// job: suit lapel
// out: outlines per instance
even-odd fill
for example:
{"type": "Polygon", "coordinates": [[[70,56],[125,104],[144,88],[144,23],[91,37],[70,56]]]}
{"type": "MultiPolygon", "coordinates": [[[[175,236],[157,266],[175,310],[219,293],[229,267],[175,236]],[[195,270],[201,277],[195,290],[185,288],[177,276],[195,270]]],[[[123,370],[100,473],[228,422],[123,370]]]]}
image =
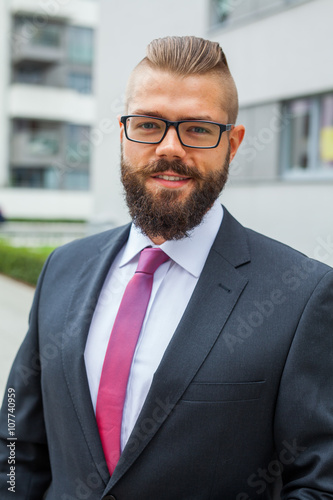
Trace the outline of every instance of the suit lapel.
{"type": "Polygon", "coordinates": [[[109,478],[94,414],[85,366],[84,355],[85,346],[92,318],[103,283],[115,257],[127,239],[129,231],[129,225],[117,231],[116,236],[112,236],[102,247],[96,249],[93,256],[82,264],[82,271],[73,286],[68,308],[65,318],[62,343],[63,343],[62,355],[64,371],[67,384],[77,416],[88,444],[93,460],[106,484],[109,478]]]}
{"type": "Polygon", "coordinates": [[[154,436],[164,421],[172,411],[214,345],[247,283],[246,279],[236,268],[244,264],[250,260],[245,230],[233,219],[226,209],[223,222],[209,255],[199,280],[186,310],[156,372],[147,398],[132,433],[107,488],[113,486],[133,463],[154,436]]]}

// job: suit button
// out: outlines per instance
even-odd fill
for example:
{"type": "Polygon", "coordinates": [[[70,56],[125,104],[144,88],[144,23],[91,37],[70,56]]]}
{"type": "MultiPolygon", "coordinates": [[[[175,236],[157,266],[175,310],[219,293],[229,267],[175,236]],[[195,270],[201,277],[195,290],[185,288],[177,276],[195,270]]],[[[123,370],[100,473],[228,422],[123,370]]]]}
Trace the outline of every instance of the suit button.
{"type": "Polygon", "coordinates": [[[117,498],[112,495],[108,495],[104,497],[103,500],[117,500],[115,499],[117,498]]]}

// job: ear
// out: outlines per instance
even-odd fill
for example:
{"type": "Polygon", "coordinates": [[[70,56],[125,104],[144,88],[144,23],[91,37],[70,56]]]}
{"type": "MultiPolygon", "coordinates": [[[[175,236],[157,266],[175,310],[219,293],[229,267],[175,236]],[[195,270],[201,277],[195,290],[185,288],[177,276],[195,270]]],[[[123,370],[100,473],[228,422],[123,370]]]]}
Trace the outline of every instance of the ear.
{"type": "Polygon", "coordinates": [[[237,126],[236,126],[231,130],[229,134],[230,150],[230,162],[233,160],[243,140],[245,133],[245,128],[243,125],[239,125],[237,126]]]}
{"type": "Polygon", "coordinates": [[[124,126],[122,122],[120,121],[121,117],[120,113],[119,115],[117,115],[118,122],[120,127],[120,140],[121,144],[123,142],[124,132],[124,126]]]}

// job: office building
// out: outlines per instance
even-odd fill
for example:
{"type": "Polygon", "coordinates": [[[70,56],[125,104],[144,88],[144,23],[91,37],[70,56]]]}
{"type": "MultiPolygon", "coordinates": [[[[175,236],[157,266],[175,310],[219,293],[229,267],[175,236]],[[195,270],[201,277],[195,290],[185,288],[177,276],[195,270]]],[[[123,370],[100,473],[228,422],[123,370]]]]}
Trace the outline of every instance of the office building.
{"type": "Polygon", "coordinates": [[[246,0],[211,0],[210,5],[210,24],[209,37],[220,42],[225,49],[239,90],[240,105],[239,122],[245,124],[247,131],[244,142],[231,169],[230,183],[221,197],[227,206],[246,224],[298,248],[308,254],[333,265],[333,66],[332,62],[333,34],[330,21],[333,15],[333,3],[329,0],[246,0]]]}
{"type": "Polygon", "coordinates": [[[0,138],[3,146],[0,161],[0,204],[8,217],[56,218],[83,219],[89,217],[91,208],[91,152],[90,131],[95,119],[94,77],[93,62],[95,39],[98,22],[98,2],[91,0],[9,0],[1,4],[2,41],[0,105],[1,113],[0,138]]]}

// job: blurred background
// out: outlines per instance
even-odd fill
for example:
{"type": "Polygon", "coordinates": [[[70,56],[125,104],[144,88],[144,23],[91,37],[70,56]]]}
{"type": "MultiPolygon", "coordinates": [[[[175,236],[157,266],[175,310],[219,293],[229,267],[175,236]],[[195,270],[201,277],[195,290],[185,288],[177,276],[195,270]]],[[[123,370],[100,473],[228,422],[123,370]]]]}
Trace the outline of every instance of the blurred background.
{"type": "MultiPolygon", "coordinates": [[[[196,35],[219,42],[225,52],[239,91],[240,109],[238,121],[247,127],[245,140],[231,167],[230,180],[220,199],[241,223],[288,244],[317,259],[333,266],[333,0],[139,0],[2,0],[0,6],[0,271],[33,285],[43,261],[52,248],[69,240],[129,221],[119,180],[119,129],[116,116],[124,112],[124,91],[130,71],[144,57],[146,45],[154,38],[170,35],[196,35]]],[[[6,347],[1,352],[13,352],[14,324],[9,317],[0,330],[0,343],[6,347]]],[[[2,318],[13,309],[16,320],[18,315],[9,298],[12,282],[1,281],[2,318]]],[[[26,289],[26,304],[30,303],[32,289],[26,289]]],[[[25,334],[20,324],[18,338],[25,334]]],[[[12,358],[6,354],[4,364],[12,358]]]]}

